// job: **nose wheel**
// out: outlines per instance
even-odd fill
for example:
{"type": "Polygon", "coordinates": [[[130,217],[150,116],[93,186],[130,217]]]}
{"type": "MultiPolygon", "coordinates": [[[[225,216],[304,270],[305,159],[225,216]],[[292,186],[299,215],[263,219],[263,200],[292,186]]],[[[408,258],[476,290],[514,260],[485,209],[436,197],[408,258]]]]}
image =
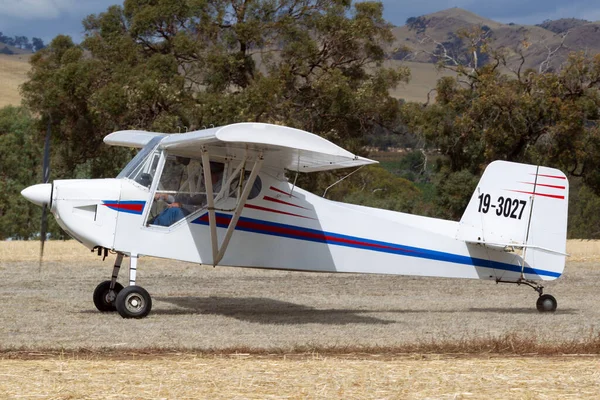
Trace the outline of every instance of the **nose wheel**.
{"type": "Polygon", "coordinates": [[[93,296],[93,300],[96,307],[99,311],[104,312],[112,312],[116,311],[115,301],[119,292],[124,288],[120,283],[116,282],[113,289],[110,289],[111,281],[104,281],[98,285],[94,291],[93,296]]]}

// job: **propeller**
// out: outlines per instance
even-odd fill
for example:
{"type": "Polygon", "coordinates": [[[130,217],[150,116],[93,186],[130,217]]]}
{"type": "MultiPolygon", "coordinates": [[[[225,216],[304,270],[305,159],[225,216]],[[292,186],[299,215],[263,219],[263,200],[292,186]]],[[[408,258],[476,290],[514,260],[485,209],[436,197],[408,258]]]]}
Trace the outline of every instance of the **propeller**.
{"type": "Polygon", "coordinates": [[[51,204],[52,200],[52,184],[49,183],[50,177],[50,147],[51,125],[51,119],[49,118],[45,140],[43,160],[42,171],[42,177],[43,183],[36,184],[28,187],[21,191],[22,196],[31,202],[42,207],[42,217],[40,233],[40,239],[41,243],[40,252],[40,271],[41,269],[45,242],[48,229],[48,208],[51,204]]]}
{"type": "MultiPolygon", "coordinates": [[[[49,117],[45,139],[43,159],[42,174],[42,179],[44,184],[49,183],[50,173],[50,147],[51,125],[51,120],[49,117]]],[[[44,202],[43,205],[41,221],[40,238],[41,243],[40,250],[40,261],[39,259],[40,268],[41,270],[44,248],[44,246],[46,239],[48,227],[47,215],[48,213],[48,202],[44,202]]]]}

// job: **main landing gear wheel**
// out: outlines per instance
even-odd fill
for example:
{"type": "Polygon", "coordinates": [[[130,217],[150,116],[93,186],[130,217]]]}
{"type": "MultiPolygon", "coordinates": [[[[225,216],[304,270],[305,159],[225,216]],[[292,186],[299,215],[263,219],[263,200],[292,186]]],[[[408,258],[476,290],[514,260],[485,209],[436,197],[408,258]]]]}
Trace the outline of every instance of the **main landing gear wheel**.
{"type": "Polygon", "coordinates": [[[124,318],[142,318],[148,315],[152,307],[152,301],[150,295],[143,287],[133,285],[135,286],[129,286],[120,291],[115,301],[116,308],[119,314],[124,318]]]}
{"type": "Polygon", "coordinates": [[[536,303],[537,310],[540,312],[555,312],[557,308],[557,302],[555,298],[551,295],[547,294],[542,294],[544,295],[540,295],[536,303]]]}
{"type": "Polygon", "coordinates": [[[93,296],[93,300],[96,307],[99,311],[104,312],[112,312],[116,311],[115,300],[118,294],[123,288],[121,284],[116,281],[114,289],[111,293],[110,288],[111,281],[104,281],[98,285],[94,291],[93,296]]]}

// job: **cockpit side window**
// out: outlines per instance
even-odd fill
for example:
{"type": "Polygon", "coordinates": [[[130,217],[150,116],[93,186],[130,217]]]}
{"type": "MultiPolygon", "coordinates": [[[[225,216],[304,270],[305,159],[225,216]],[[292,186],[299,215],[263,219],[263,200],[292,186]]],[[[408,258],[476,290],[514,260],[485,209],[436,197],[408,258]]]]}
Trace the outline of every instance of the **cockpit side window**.
{"type": "MultiPolygon", "coordinates": [[[[164,226],[170,226],[198,210],[205,208],[207,204],[206,190],[201,159],[199,159],[167,155],[163,169],[157,187],[147,221],[147,225],[164,226]]],[[[225,164],[217,162],[211,162],[211,172],[213,191],[215,198],[219,195],[224,177],[225,164]]]]}
{"type": "MultiPolygon", "coordinates": [[[[242,175],[242,170],[230,177],[231,184],[229,186],[229,191],[228,196],[231,197],[236,198],[241,194],[243,189],[251,174],[251,171],[244,171],[242,180],[239,179],[242,175]]],[[[248,196],[247,200],[251,200],[257,197],[260,193],[262,189],[262,182],[260,176],[256,176],[255,180],[248,196]]]]}

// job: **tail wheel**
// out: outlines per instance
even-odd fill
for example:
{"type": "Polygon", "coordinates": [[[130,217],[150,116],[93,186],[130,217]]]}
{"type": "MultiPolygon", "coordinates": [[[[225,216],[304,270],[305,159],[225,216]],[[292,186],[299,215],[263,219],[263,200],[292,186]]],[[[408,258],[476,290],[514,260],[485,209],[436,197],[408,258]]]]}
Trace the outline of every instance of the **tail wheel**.
{"type": "Polygon", "coordinates": [[[152,301],[150,295],[143,287],[133,285],[135,286],[129,286],[120,291],[115,301],[116,309],[123,318],[143,318],[148,315],[152,307],[152,301]]]}
{"type": "Polygon", "coordinates": [[[555,312],[557,308],[557,302],[555,298],[551,295],[547,294],[540,295],[536,303],[537,310],[540,312],[555,312]]]}
{"type": "Polygon", "coordinates": [[[99,311],[104,312],[112,312],[116,311],[115,301],[118,294],[123,288],[123,287],[120,283],[116,282],[113,290],[111,293],[110,287],[111,281],[104,281],[98,285],[94,291],[93,296],[93,300],[96,307],[99,311]]]}

